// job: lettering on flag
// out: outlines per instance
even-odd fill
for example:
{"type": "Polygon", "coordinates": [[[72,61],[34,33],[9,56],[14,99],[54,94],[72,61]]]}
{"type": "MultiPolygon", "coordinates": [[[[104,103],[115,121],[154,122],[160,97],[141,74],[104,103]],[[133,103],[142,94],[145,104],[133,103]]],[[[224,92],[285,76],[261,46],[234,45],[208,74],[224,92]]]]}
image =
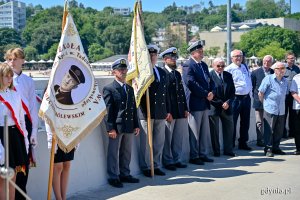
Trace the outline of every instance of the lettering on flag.
{"type": "Polygon", "coordinates": [[[147,89],[154,80],[153,69],[152,69],[150,57],[145,39],[142,21],[140,1],[135,3],[134,10],[134,17],[132,27],[132,32],[131,37],[130,48],[128,58],[130,62],[127,74],[127,81],[132,81],[132,85],[134,89],[137,108],[139,106],[141,98],[147,89]]]}
{"type": "Polygon", "coordinates": [[[87,57],[85,53],[81,42],[80,37],[70,13],[68,13],[65,24],[57,51],[56,57],[54,61],[47,89],[44,95],[39,112],[39,116],[44,119],[49,124],[51,131],[56,134],[59,147],[66,152],[70,151],[89,133],[101,122],[106,112],[106,107],[103,98],[99,91],[97,82],[94,77],[87,57]]]}

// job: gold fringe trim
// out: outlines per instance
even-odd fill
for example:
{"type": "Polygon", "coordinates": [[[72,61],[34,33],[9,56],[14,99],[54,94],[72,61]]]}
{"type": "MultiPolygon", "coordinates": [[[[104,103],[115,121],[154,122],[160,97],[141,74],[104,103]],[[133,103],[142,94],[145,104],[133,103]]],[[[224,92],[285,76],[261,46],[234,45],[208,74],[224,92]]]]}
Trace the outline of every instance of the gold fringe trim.
{"type": "Polygon", "coordinates": [[[24,165],[20,165],[22,166],[16,166],[15,171],[16,174],[21,173],[23,173],[25,177],[26,175],[26,166],[24,165]]]}
{"type": "MultiPolygon", "coordinates": [[[[107,114],[107,110],[105,109],[98,117],[83,130],[81,134],[74,139],[70,144],[66,146],[58,137],[56,137],[58,146],[66,153],[70,152],[84,137],[91,133],[91,131],[97,127],[101,122],[106,114],[107,114]]],[[[52,120],[43,112],[40,109],[39,113],[39,117],[40,115],[46,122],[50,126],[53,136],[53,138],[56,134],[52,120]]]]}

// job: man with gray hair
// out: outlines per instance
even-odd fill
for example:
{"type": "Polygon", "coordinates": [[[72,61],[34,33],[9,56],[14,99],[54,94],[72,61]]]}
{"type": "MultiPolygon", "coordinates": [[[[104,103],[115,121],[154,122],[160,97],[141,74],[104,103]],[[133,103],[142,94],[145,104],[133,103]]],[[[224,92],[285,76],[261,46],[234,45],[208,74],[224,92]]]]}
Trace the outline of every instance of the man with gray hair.
{"type": "Polygon", "coordinates": [[[271,69],[271,67],[273,63],[273,57],[270,55],[266,55],[263,59],[263,66],[253,71],[251,75],[252,84],[253,106],[254,110],[255,108],[256,126],[257,140],[256,145],[260,147],[264,147],[263,139],[264,131],[264,117],[263,119],[264,114],[263,105],[261,101],[259,100],[258,91],[259,86],[260,88],[261,83],[265,76],[269,75],[274,73],[273,69],[271,69]]]}
{"type": "Polygon", "coordinates": [[[247,144],[249,137],[248,132],[250,123],[250,119],[251,101],[250,95],[252,88],[251,78],[249,70],[243,63],[242,65],[243,54],[241,50],[234,49],[231,53],[231,57],[232,63],[224,69],[232,74],[233,79],[235,87],[235,96],[232,107],[233,107],[234,132],[233,137],[233,145],[235,144],[237,119],[240,115],[240,133],[239,144],[238,148],[244,150],[252,150],[247,144]]]}
{"type": "Polygon", "coordinates": [[[235,155],[233,152],[233,142],[232,138],[234,126],[232,111],[233,113],[232,104],[233,100],[235,96],[235,89],[232,76],[229,72],[224,71],[225,64],[224,60],[220,58],[215,58],[212,64],[214,70],[210,71],[211,78],[215,84],[215,94],[211,102],[211,110],[209,118],[212,145],[214,153],[214,156],[219,157],[220,155],[219,132],[219,122],[221,119],[222,125],[223,139],[223,143],[224,155],[234,157],[235,155]]]}
{"type": "Polygon", "coordinates": [[[258,95],[260,99],[263,103],[264,112],[264,116],[266,120],[266,128],[264,132],[265,136],[264,135],[265,141],[265,148],[264,150],[267,157],[272,157],[276,154],[284,155],[285,153],[279,147],[280,142],[283,133],[285,120],[285,104],[284,104],[286,96],[288,92],[288,81],[284,76],[286,68],[284,63],[276,62],[272,67],[274,74],[269,75],[264,78],[258,90],[259,91],[258,95]]]}

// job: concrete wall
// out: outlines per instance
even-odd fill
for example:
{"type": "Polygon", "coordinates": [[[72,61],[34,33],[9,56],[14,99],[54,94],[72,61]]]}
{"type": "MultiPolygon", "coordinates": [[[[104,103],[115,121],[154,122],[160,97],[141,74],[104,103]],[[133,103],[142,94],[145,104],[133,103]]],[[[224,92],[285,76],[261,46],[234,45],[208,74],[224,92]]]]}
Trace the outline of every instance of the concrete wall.
{"type": "MultiPolygon", "coordinates": [[[[89,189],[94,189],[107,183],[106,166],[106,158],[108,139],[103,121],[95,130],[80,143],[80,146],[75,153],[74,161],[72,162],[70,178],[69,182],[68,195],[70,195],[80,191],[85,191],[89,189]]],[[[47,147],[47,139],[45,131],[41,128],[38,135],[38,139],[39,143],[36,149],[37,167],[30,170],[29,179],[27,187],[29,196],[34,200],[47,199],[47,190],[49,167],[49,157],[50,153],[47,147]]],[[[134,141],[131,164],[131,172],[134,176],[140,173],[138,165],[138,151],[139,141],[138,143],[138,136],[134,141]]],[[[183,160],[187,161],[189,153],[188,133],[184,133],[183,147],[184,149],[183,160]]],[[[255,129],[255,122],[254,111],[251,112],[250,140],[256,140],[255,129]]],[[[35,81],[37,91],[39,92],[43,91],[47,84],[47,79],[39,79],[35,81]]],[[[109,83],[113,80],[111,77],[105,77],[98,79],[100,91],[102,91],[103,86],[109,83]]],[[[54,197],[53,193],[51,197],[54,197]]]]}

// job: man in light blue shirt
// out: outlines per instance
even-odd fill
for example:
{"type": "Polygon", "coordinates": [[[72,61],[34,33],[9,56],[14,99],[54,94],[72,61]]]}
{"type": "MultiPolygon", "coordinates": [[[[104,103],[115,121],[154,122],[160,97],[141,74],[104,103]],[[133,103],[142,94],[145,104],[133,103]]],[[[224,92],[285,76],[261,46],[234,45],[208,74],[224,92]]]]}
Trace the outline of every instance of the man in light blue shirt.
{"type": "Polygon", "coordinates": [[[293,103],[293,109],[295,112],[294,124],[295,128],[294,136],[295,140],[296,150],[294,153],[296,155],[300,155],[300,116],[300,74],[298,74],[294,76],[292,82],[291,81],[290,91],[293,98],[294,98],[293,103]]]}
{"type": "Polygon", "coordinates": [[[276,62],[272,67],[274,70],[274,74],[269,75],[264,78],[258,90],[259,92],[258,94],[260,99],[263,103],[264,110],[265,112],[264,116],[267,122],[266,124],[264,141],[265,139],[265,153],[267,157],[272,157],[276,154],[284,155],[285,153],[279,148],[280,140],[282,136],[284,130],[285,114],[285,101],[286,95],[288,91],[288,81],[284,78],[284,74],[286,69],[284,63],[276,62]]]}
{"type": "Polygon", "coordinates": [[[252,87],[251,76],[248,68],[242,63],[243,55],[242,51],[238,50],[233,50],[231,53],[231,57],[232,63],[224,69],[232,74],[233,79],[235,88],[235,97],[232,104],[233,112],[234,129],[233,138],[233,145],[235,144],[236,134],[236,126],[239,115],[240,117],[240,133],[239,144],[238,148],[245,150],[252,150],[247,144],[249,138],[248,129],[249,131],[250,119],[251,101],[250,94],[252,87]]]}

